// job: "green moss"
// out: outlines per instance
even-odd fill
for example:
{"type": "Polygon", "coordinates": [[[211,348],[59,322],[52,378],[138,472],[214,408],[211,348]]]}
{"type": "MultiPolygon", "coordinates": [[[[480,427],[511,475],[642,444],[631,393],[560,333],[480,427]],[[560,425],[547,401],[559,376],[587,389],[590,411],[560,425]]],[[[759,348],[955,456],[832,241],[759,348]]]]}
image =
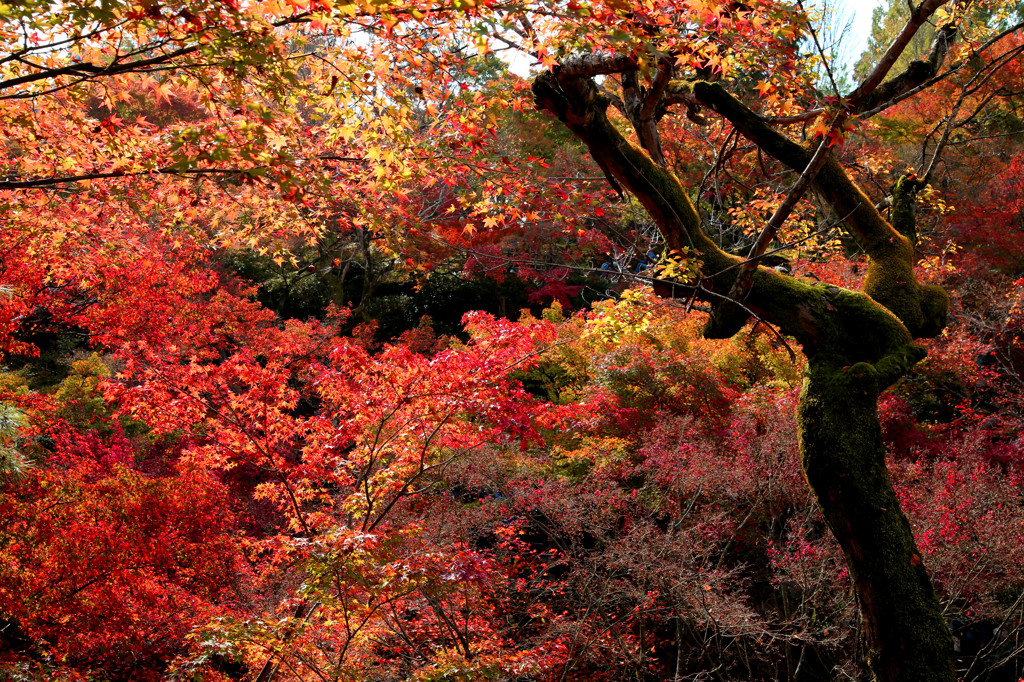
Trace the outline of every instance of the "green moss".
{"type": "Polygon", "coordinates": [[[861,362],[847,368],[812,358],[803,386],[798,414],[799,440],[805,475],[821,506],[826,519],[846,555],[863,616],[864,632],[869,648],[869,665],[877,679],[906,682],[955,680],[952,636],[946,624],[908,523],[900,509],[885,462],[885,450],[877,413],[877,394],[885,374],[915,362],[923,352],[911,344],[874,365],[861,362]]]}
{"type": "Polygon", "coordinates": [[[913,177],[901,176],[897,181],[892,191],[892,201],[890,211],[891,224],[902,235],[908,239],[909,243],[913,246],[917,244],[916,219],[916,213],[917,193],[924,187],[924,183],[913,177]]]}
{"type": "Polygon", "coordinates": [[[949,294],[939,286],[931,285],[921,286],[921,308],[923,320],[920,336],[924,338],[932,338],[938,336],[946,326],[950,302],[949,294]]]}

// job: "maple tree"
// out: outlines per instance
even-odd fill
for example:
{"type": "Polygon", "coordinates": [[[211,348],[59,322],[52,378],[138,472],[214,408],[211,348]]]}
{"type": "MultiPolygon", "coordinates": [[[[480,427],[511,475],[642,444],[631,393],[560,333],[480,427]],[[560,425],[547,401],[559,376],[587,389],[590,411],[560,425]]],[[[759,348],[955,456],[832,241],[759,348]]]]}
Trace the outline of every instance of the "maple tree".
{"type": "MultiPolygon", "coordinates": [[[[945,16],[927,57],[884,83],[887,73],[919,29],[944,3],[923,3],[914,10],[903,29],[859,86],[821,111],[809,147],[795,143],[716,81],[675,81],[677,72],[685,72],[671,31],[658,31],[642,13],[635,17],[637,52],[576,54],[533,83],[538,105],[556,115],[578,136],[608,175],[634,193],[657,223],[670,250],[695,250],[702,263],[703,274],[695,284],[683,283],[679,295],[705,298],[714,304],[705,335],[731,337],[752,316],[776,325],[801,343],[809,361],[799,407],[799,437],[805,475],[849,563],[863,619],[870,668],[879,679],[953,679],[952,642],[919,551],[890,483],[877,408],[878,396],[925,355],[912,339],[939,335],[946,323],[948,297],[938,286],[918,284],[914,273],[916,240],[914,196],[930,177],[903,176],[894,186],[889,220],[885,219],[830,154],[849,118],[889,106],[940,73],[957,31],[957,20],[945,16]],[[675,101],[707,106],[765,152],[801,174],[744,259],[725,253],[702,232],[702,219],[677,179],[666,171],[655,127],[659,109],[675,101]],[[757,265],[758,261],[802,194],[812,185],[836,212],[860,249],[867,253],[867,271],[859,294],[830,285],[816,286],[757,265]],[[609,119],[606,111],[614,102],[632,123],[645,154],[626,140],[609,119]],[[593,76],[621,74],[622,96],[606,95],[593,76]],[[651,53],[670,55],[661,62],[644,61],[644,46],[651,53]],[[638,72],[650,76],[650,88],[638,88],[635,84],[638,72]]],[[[753,15],[715,12],[711,20],[745,21],[753,15]]],[[[702,56],[700,66],[723,69],[715,59],[702,56]]]]}
{"type": "Polygon", "coordinates": [[[1019,413],[1020,295],[998,302],[932,344],[928,362],[916,340],[939,335],[947,324],[949,286],[962,300],[1007,284],[979,274],[997,259],[1019,280],[1019,251],[1006,236],[1020,218],[1014,115],[1019,102],[1020,28],[992,3],[981,20],[962,2],[923,1],[853,93],[839,93],[812,18],[798,3],[381,3],[188,1],[0,5],[3,121],[0,417],[0,666],[31,679],[224,679],[683,679],[717,672],[724,679],[858,676],[863,657],[877,679],[951,679],[1020,667],[1020,580],[1020,443],[1009,438],[1019,413]],[[897,74],[892,67],[929,20],[938,24],[929,53],[897,74]],[[508,73],[493,51],[518,50],[541,67],[531,84],[508,73]],[[1002,163],[987,193],[972,176],[981,153],[1002,163]],[[999,371],[958,367],[954,358],[991,352],[999,371]],[[860,188],[898,177],[880,208],[860,188]],[[476,285],[480,304],[494,313],[470,312],[457,299],[476,285]],[[980,276],[974,290],[956,282],[957,266],[980,276]],[[868,650],[859,651],[854,599],[868,650]],[[849,581],[853,596],[824,588],[849,581]]]}

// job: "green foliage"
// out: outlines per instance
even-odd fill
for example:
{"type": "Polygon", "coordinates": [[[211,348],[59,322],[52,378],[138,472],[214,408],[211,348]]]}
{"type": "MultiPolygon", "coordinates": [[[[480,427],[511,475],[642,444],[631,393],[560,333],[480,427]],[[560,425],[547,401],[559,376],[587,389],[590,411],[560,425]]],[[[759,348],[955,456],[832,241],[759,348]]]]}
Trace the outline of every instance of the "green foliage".
{"type": "Polygon", "coordinates": [[[43,391],[52,389],[67,377],[71,370],[69,358],[85,347],[88,339],[81,331],[64,327],[56,327],[32,335],[30,339],[40,351],[34,356],[26,355],[12,356],[7,359],[7,367],[17,372],[26,379],[30,388],[34,390],[43,391]]]}
{"type": "Polygon", "coordinates": [[[27,417],[23,411],[14,406],[0,403],[0,477],[22,474],[30,464],[18,448],[19,431],[28,424],[27,417]]]}
{"type": "Polygon", "coordinates": [[[529,370],[516,372],[513,377],[519,381],[527,392],[542,399],[555,404],[568,403],[573,399],[572,391],[565,391],[573,385],[573,375],[570,369],[566,368],[562,363],[554,360],[540,362],[536,367],[529,370]]]}
{"type": "Polygon", "coordinates": [[[55,388],[54,397],[61,406],[56,414],[61,418],[80,428],[95,429],[102,433],[109,432],[110,409],[105,402],[100,387],[101,380],[109,374],[109,370],[98,354],[94,353],[85,360],[72,361],[69,375],[55,388]]]}
{"type": "Polygon", "coordinates": [[[352,325],[373,320],[376,326],[375,338],[382,341],[390,340],[415,327],[424,316],[430,316],[435,333],[440,336],[461,336],[462,318],[469,311],[482,310],[501,317],[514,318],[524,308],[540,308],[529,300],[526,282],[510,274],[498,279],[487,277],[465,277],[445,268],[439,268],[419,280],[412,274],[400,271],[382,259],[373,259],[368,267],[358,262],[346,267],[333,265],[312,253],[298,253],[306,256],[310,264],[302,267],[278,265],[270,255],[261,255],[251,251],[231,251],[224,254],[223,263],[233,274],[258,285],[257,298],[261,304],[274,311],[283,319],[308,319],[323,316],[330,304],[353,309],[352,325]]]}
{"type": "Polygon", "coordinates": [[[440,267],[418,283],[411,281],[392,288],[382,287],[367,306],[367,314],[379,324],[378,339],[393,338],[417,324],[421,317],[425,315],[431,318],[435,333],[440,336],[462,336],[462,317],[471,310],[482,310],[497,316],[513,319],[519,316],[519,310],[539,307],[529,301],[526,283],[510,274],[499,280],[490,277],[468,278],[440,267]]]}

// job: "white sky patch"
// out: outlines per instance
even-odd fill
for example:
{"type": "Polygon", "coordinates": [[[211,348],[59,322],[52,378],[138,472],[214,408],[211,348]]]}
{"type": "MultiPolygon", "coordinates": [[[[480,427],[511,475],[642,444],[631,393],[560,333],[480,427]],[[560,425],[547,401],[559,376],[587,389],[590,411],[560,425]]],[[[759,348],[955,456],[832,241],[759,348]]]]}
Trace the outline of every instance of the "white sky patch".
{"type": "Polygon", "coordinates": [[[871,29],[871,21],[873,9],[881,4],[881,0],[846,0],[840,4],[845,6],[847,12],[852,15],[854,21],[851,30],[851,44],[857,46],[856,52],[859,54],[866,46],[871,29]]]}

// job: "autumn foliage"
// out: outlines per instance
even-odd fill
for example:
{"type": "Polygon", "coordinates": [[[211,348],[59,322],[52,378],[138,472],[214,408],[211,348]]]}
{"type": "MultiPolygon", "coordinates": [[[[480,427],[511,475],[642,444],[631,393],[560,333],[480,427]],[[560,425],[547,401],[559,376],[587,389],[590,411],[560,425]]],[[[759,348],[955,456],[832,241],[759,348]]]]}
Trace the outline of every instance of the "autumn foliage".
{"type": "MultiPolygon", "coordinates": [[[[534,110],[529,85],[493,53],[515,46],[549,72],[594,45],[653,67],[671,53],[678,68],[735,84],[766,119],[796,118],[808,140],[822,138],[880,203],[897,177],[930,162],[936,179],[917,196],[920,280],[952,292],[951,321],[923,361],[882,396],[879,409],[894,486],[956,641],[958,673],[968,680],[1016,680],[1024,674],[1024,240],[1020,32],[998,37],[964,72],[855,126],[832,126],[820,58],[809,39],[817,18],[788,3],[602,2],[506,7],[491,2],[411,3],[187,1],[0,5],[0,680],[868,680],[849,568],[802,476],[795,413],[805,362],[794,341],[757,319],[727,341],[703,338],[709,308],[665,289],[705,275],[699,253],[667,249],[648,215],[560,128],[534,110]]],[[[782,168],[690,100],[685,115],[666,120],[662,153],[726,249],[745,252],[786,192],[782,168]]],[[[768,264],[825,286],[856,288],[864,276],[864,255],[835,229],[841,217],[808,195],[779,233],[768,264]]],[[[979,48],[1009,15],[979,18],[963,49],[979,48]]]]}

